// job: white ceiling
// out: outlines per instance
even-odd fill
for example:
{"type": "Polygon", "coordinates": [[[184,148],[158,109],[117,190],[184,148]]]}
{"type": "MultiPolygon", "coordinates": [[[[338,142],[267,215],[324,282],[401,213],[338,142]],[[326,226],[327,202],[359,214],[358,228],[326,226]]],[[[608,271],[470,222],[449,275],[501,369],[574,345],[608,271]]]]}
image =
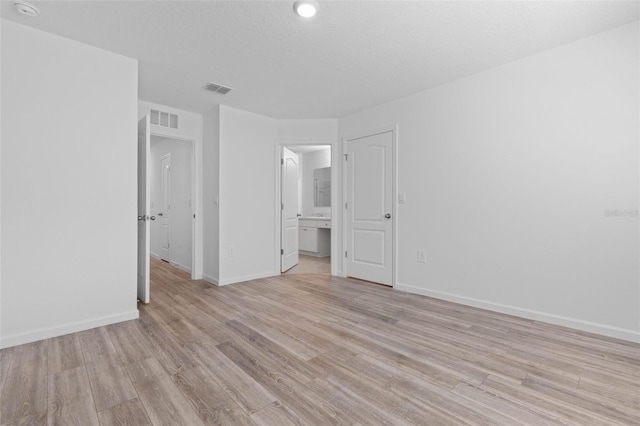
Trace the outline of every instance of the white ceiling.
{"type": "Polygon", "coordinates": [[[469,1],[323,1],[318,15],[310,20],[302,19],[293,13],[291,1],[32,1],[42,11],[36,19],[17,15],[10,1],[2,0],[2,17],[137,59],[140,63],[139,98],[145,100],[197,112],[204,112],[219,103],[277,118],[336,118],[538,52],[574,40],[639,19],[639,1],[581,1],[469,1]],[[233,91],[224,96],[200,90],[207,80],[233,87],[233,91]]]}

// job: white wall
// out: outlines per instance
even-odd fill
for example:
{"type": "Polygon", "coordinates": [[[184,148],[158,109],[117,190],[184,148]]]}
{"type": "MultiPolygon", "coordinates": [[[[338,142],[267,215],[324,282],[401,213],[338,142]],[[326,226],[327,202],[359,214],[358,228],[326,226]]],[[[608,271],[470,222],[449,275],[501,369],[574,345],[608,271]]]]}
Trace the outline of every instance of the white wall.
{"type": "Polygon", "coordinates": [[[202,200],[203,196],[203,115],[162,105],[140,100],[138,103],[138,120],[149,114],[150,109],[155,109],[175,114],[179,116],[179,124],[178,129],[174,129],[151,124],[151,133],[154,135],[187,140],[194,141],[195,156],[194,173],[194,190],[195,194],[194,201],[194,209],[196,216],[194,220],[194,270],[191,275],[196,279],[202,278],[203,274],[203,232],[204,212],[202,200]]]}
{"type": "Polygon", "coordinates": [[[331,167],[331,148],[326,148],[320,150],[304,153],[299,155],[301,168],[300,173],[300,177],[301,212],[303,216],[312,216],[320,214],[331,217],[331,207],[314,207],[314,170],[317,168],[331,167]]]}
{"type": "Polygon", "coordinates": [[[271,118],[239,110],[225,106],[220,106],[220,171],[219,175],[220,191],[219,201],[220,217],[220,285],[274,275],[276,270],[274,263],[275,250],[274,213],[273,206],[275,194],[274,182],[275,178],[275,161],[273,145],[277,133],[276,120],[271,118]]]}
{"type": "Polygon", "coordinates": [[[2,21],[1,53],[2,103],[1,223],[2,233],[2,315],[1,346],[6,347],[115,322],[137,318],[136,297],[136,248],[137,244],[136,169],[137,148],[136,135],[137,61],[8,21],[2,21]]]}
{"type": "Polygon", "coordinates": [[[308,144],[318,142],[318,144],[337,142],[338,132],[338,121],[335,119],[279,119],[277,122],[277,139],[281,141],[303,142],[308,144]]]}
{"type": "Polygon", "coordinates": [[[339,125],[341,137],[398,123],[398,191],[407,194],[407,203],[398,206],[398,255],[397,288],[618,337],[640,341],[639,232],[638,217],[606,217],[605,210],[639,209],[639,85],[638,22],[584,39],[341,119],[339,125]],[[416,263],[416,251],[427,250],[427,264],[416,263]]]}
{"type": "Polygon", "coordinates": [[[203,162],[204,179],[203,190],[203,197],[204,219],[203,224],[204,238],[204,271],[203,278],[215,284],[219,284],[219,256],[220,252],[219,247],[220,242],[219,237],[219,210],[218,205],[220,174],[220,106],[217,106],[203,114],[203,132],[204,142],[203,151],[204,155],[203,162]]]}
{"type": "Polygon", "coordinates": [[[158,216],[159,211],[166,215],[162,208],[162,170],[161,165],[162,157],[171,154],[170,219],[170,259],[165,259],[187,271],[192,271],[192,224],[193,220],[192,199],[192,146],[191,142],[156,136],[151,136],[151,178],[150,187],[151,215],[156,216],[156,220],[151,222],[151,254],[160,258],[162,243],[162,217],[158,216]]]}

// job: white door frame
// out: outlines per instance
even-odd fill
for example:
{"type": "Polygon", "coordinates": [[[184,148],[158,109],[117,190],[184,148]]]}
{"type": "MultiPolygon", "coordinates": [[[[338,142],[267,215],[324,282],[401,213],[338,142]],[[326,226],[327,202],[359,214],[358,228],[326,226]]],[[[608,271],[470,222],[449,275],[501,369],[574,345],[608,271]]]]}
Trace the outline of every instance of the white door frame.
{"type": "MultiPolygon", "coordinates": [[[[342,185],[342,202],[341,206],[342,210],[342,244],[343,250],[347,251],[347,210],[345,207],[347,200],[347,179],[343,177],[347,176],[347,162],[344,155],[348,152],[348,141],[388,132],[392,132],[392,216],[393,220],[392,229],[392,287],[395,288],[397,284],[397,235],[398,221],[397,176],[397,148],[398,124],[386,127],[380,128],[356,134],[350,135],[342,139],[342,162],[341,175],[343,176],[342,185]]],[[[342,277],[348,277],[347,262],[343,260],[342,277]]]]}
{"type": "Polygon", "coordinates": [[[196,212],[199,205],[199,199],[196,184],[196,148],[195,140],[185,137],[177,136],[156,131],[152,131],[149,135],[153,136],[176,140],[176,141],[189,143],[191,151],[191,205],[192,224],[191,229],[192,236],[191,265],[191,279],[194,280],[202,278],[196,276],[196,271],[195,267],[196,263],[196,258],[202,256],[199,250],[196,250],[196,228],[200,229],[200,225],[202,218],[196,212]]]}
{"type": "Polygon", "coordinates": [[[280,270],[281,254],[281,170],[282,147],[291,146],[325,145],[331,147],[331,215],[332,219],[331,236],[331,275],[338,275],[338,240],[339,236],[338,232],[337,221],[339,215],[337,190],[338,186],[338,171],[336,166],[338,163],[337,159],[339,155],[337,147],[335,142],[323,140],[319,141],[281,140],[275,140],[275,156],[274,161],[276,173],[275,174],[275,188],[276,188],[274,200],[275,222],[275,240],[276,242],[274,264],[274,271],[276,275],[281,274],[280,270]]]}

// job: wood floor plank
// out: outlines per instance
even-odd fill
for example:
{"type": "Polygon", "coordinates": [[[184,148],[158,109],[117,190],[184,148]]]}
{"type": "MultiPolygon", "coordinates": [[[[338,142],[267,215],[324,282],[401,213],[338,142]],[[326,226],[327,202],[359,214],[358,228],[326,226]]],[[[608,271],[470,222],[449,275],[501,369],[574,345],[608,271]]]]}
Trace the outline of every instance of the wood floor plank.
{"type": "Polygon", "coordinates": [[[91,426],[99,424],[91,390],[85,367],[81,366],[73,369],[69,369],[50,375],[48,383],[48,418],[47,423],[51,425],[65,423],[63,424],[84,425],[91,426]]]}
{"type": "Polygon", "coordinates": [[[633,343],[399,291],[353,279],[320,275],[288,274],[221,287],[189,279],[188,273],[152,258],[151,281],[152,303],[139,305],[140,318],[27,345],[0,350],[0,425],[76,424],[89,425],[225,424],[236,425],[336,424],[356,426],[387,425],[532,425],[627,426],[640,424],[640,344],[633,343]]]}
{"type": "Polygon", "coordinates": [[[116,324],[106,327],[106,329],[111,341],[123,364],[126,365],[143,360],[149,357],[150,349],[146,342],[145,335],[141,332],[140,328],[136,326],[136,321],[128,321],[116,324]]]}
{"type": "Polygon", "coordinates": [[[99,421],[101,426],[152,426],[152,424],[148,417],[142,404],[138,398],[135,398],[98,413],[99,421]]]}
{"type": "Polygon", "coordinates": [[[287,377],[282,371],[274,370],[265,362],[258,362],[231,341],[217,346],[223,353],[250,376],[278,398],[281,403],[289,410],[293,412],[306,424],[339,424],[344,425],[353,423],[346,414],[331,404],[320,395],[316,394],[303,386],[297,386],[296,382],[287,377]]]}
{"type": "Polygon", "coordinates": [[[84,359],[86,363],[99,362],[109,363],[107,362],[118,363],[120,360],[118,354],[110,339],[105,327],[96,328],[77,333],[82,350],[84,359]]]}
{"type": "Polygon", "coordinates": [[[42,341],[8,349],[13,352],[11,367],[5,378],[0,403],[0,411],[1,415],[0,424],[10,424],[24,418],[38,419],[47,414],[47,349],[48,341],[42,341]]]}
{"type": "Polygon", "coordinates": [[[200,367],[183,371],[174,375],[173,380],[204,424],[210,425],[229,424],[239,424],[244,417],[245,424],[252,424],[251,420],[239,408],[227,393],[213,380],[210,377],[206,371],[200,367]]]}
{"type": "Polygon", "coordinates": [[[308,424],[292,411],[283,405],[278,401],[275,402],[264,407],[251,415],[251,418],[255,424],[262,426],[270,426],[274,425],[285,426],[289,425],[294,426],[306,425],[308,424]]]}
{"type": "Polygon", "coordinates": [[[614,421],[604,421],[596,416],[594,416],[580,408],[551,397],[545,393],[534,390],[520,385],[500,377],[489,376],[483,383],[482,387],[489,390],[494,394],[506,399],[512,400],[536,410],[547,413],[549,416],[557,418],[563,422],[568,424],[588,426],[595,426],[605,424],[619,424],[614,421]]]}
{"type": "Polygon", "coordinates": [[[179,390],[170,378],[165,377],[137,387],[138,394],[153,425],[176,425],[195,426],[204,424],[179,390]]]}
{"type": "Polygon", "coordinates": [[[77,335],[73,334],[69,334],[51,339],[49,340],[48,347],[48,353],[47,357],[48,363],[48,374],[54,374],[69,369],[75,368],[84,365],[84,361],[79,339],[77,335]]]}
{"type": "Polygon", "coordinates": [[[96,409],[101,411],[137,397],[136,391],[125,369],[120,363],[108,362],[96,362],[87,364],[87,371],[94,397],[96,409]]]}
{"type": "Polygon", "coordinates": [[[208,345],[201,345],[196,350],[196,355],[201,362],[201,366],[218,385],[223,388],[228,395],[249,415],[269,404],[275,402],[277,398],[238,366],[215,347],[208,345]]]}
{"type": "Polygon", "coordinates": [[[540,413],[530,407],[501,397],[490,392],[483,388],[461,382],[451,391],[470,400],[469,401],[482,405],[488,410],[494,411],[508,418],[514,423],[526,425],[533,425],[550,426],[559,424],[558,419],[548,416],[544,413],[540,413]]]}

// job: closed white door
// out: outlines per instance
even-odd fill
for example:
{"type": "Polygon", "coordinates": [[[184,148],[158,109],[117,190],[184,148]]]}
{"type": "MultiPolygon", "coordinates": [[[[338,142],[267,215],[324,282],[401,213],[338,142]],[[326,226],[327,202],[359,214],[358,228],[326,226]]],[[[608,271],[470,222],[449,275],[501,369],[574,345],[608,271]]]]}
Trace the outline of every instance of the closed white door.
{"type": "Polygon", "coordinates": [[[160,256],[162,260],[170,261],[171,235],[171,154],[169,153],[161,157],[161,190],[160,194],[161,198],[160,203],[161,211],[157,213],[160,224],[160,256]]]}
{"type": "Polygon", "coordinates": [[[393,219],[392,215],[393,201],[393,132],[389,131],[347,141],[346,173],[347,187],[346,223],[347,237],[347,254],[346,263],[347,275],[353,277],[388,285],[393,285],[393,219]]]}
{"type": "Polygon", "coordinates": [[[285,272],[292,267],[298,264],[299,259],[298,252],[298,178],[299,169],[298,160],[298,155],[288,149],[283,147],[281,166],[281,272],[285,272]]]}
{"type": "Polygon", "coordinates": [[[149,186],[150,182],[149,169],[147,166],[147,162],[150,155],[150,125],[149,116],[145,116],[138,124],[138,252],[137,295],[138,299],[144,303],[149,303],[150,299],[149,272],[150,230],[150,190],[149,186]]]}

